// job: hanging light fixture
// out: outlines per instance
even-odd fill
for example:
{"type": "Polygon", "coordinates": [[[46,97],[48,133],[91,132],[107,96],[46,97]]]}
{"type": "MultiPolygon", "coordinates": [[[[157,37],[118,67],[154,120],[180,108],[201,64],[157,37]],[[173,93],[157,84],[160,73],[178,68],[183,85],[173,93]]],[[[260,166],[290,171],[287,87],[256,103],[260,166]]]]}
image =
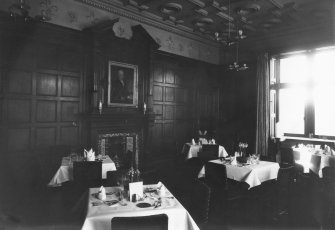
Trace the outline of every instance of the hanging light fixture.
{"type": "Polygon", "coordinates": [[[246,65],[248,64],[243,63],[239,63],[239,42],[237,42],[236,45],[236,57],[235,62],[234,62],[228,66],[228,70],[242,71],[247,69],[250,68],[246,65]]]}
{"type": "Polygon", "coordinates": [[[246,38],[246,35],[243,34],[243,30],[242,29],[238,29],[238,25],[235,25],[230,21],[231,17],[231,11],[230,0],[228,2],[228,21],[229,19],[228,26],[228,34],[223,33],[222,32],[221,37],[219,32],[215,32],[214,34],[214,38],[215,40],[220,42],[225,43],[225,45],[229,46],[233,45],[238,42],[238,41],[246,38]],[[232,24],[235,28],[236,26],[236,33],[235,37],[232,37],[231,34],[231,28],[232,24]],[[227,35],[227,36],[225,39],[224,36],[227,35]]]}
{"type": "Polygon", "coordinates": [[[17,17],[21,17],[25,20],[23,21],[28,21],[32,18],[29,15],[30,6],[27,4],[25,0],[15,0],[16,3],[13,3],[9,8],[10,16],[15,18],[16,19],[17,17]]]}

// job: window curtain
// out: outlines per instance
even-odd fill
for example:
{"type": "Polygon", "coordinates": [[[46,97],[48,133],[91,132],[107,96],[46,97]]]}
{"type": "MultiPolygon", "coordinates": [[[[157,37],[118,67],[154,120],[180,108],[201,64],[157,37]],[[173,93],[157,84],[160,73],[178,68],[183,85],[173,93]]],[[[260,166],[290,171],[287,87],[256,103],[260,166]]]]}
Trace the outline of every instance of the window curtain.
{"type": "Polygon", "coordinates": [[[268,149],[270,130],[270,75],[269,62],[269,58],[267,53],[257,56],[257,70],[256,74],[257,86],[257,105],[256,140],[256,154],[260,154],[262,156],[268,157],[268,149]]]}

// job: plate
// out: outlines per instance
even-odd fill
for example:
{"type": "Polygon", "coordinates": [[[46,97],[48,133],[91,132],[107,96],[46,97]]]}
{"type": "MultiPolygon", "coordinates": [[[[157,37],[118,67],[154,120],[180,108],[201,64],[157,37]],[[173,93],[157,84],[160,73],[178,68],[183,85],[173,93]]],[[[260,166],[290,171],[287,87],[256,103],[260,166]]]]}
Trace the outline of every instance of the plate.
{"type": "Polygon", "coordinates": [[[150,192],[148,193],[157,192],[157,188],[149,187],[148,187],[143,190],[146,192],[150,192]]]}
{"type": "Polygon", "coordinates": [[[149,203],[144,202],[136,204],[137,207],[142,208],[147,208],[153,206],[149,203]]]}
{"type": "Polygon", "coordinates": [[[104,201],[104,202],[106,205],[114,207],[114,206],[118,205],[118,202],[120,201],[116,200],[111,200],[107,201],[104,201]]]}

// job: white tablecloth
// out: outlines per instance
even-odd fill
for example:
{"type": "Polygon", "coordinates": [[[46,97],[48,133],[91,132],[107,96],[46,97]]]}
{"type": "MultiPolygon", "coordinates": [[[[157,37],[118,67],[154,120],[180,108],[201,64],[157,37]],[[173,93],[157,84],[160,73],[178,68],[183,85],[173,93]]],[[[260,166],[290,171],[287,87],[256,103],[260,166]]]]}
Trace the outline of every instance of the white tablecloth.
{"type": "MultiPolygon", "coordinates": [[[[162,198],[162,206],[157,208],[152,207],[144,208],[138,208],[135,203],[127,201],[127,206],[122,206],[118,204],[116,207],[110,207],[104,204],[99,206],[93,206],[92,202],[100,201],[91,194],[98,192],[98,188],[89,188],[88,206],[86,218],[82,227],[82,230],[107,229],[111,230],[111,221],[113,217],[120,217],[143,216],[161,214],[166,214],[168,217],[168,230],[200,230],[190,215],[187,211],[179,202],[175,197],[174,199],[168,198],[162,198]]],[[[111,187],[106,189],[106,193],[120,190],[116,187],[111,187]]],[[[117,198],[115,194],[107,196],[107,200],[112,200],[117,198]]],[[[152,203],[153,201],[146,197],[145,200],[140,202],[148,202],[152,203]]]]}
{"type": "Polygon", "coordinates": [[[329,166],[331,167],[335,167],[335,156],[322,154],[311,154],[310,159],[310,160],[305,162],[301,160],[296,160],[296,163],[302,165],[304,169],[304,172],[307,173],[309,172],[309,169],[316,174],[321,178],[323,177],[322,173],[322,169],[325,167],[329,166]]]}
{"type": "MultiPolygon", "coordinates": [[[[190,143],[185,143],[181,152],[186,154],[186,159],[191,159],[189,158],[197,157],[199,152],[201,151],[202,145],[193,145],[190,143]],[[187,149],[189,151],[186,153],[187,149]]],[[[227,157],[228,155],[228,154],[223,146],[219,145],[219,148],[218,157],[227,157]]]]}
{"type": "MultiPolygon", "coordinates": [[[[67,181],[73,180],[73,164],[70,164],[70,158],[68,157],[64,157],[63,156],[61,165],[49,183],[48,186],[59,186],[63,183],[67,181]]],[[[107,177],[107,171],[116,171],[116,168],[114,163],[110,158],[109,156],[106,156],[102,163],[102,179],[106,179],[107,177]]]]}
{"type": "MultiPolygon", "coordinates": [[[[265,161],[260,161],[259,164],[240,166],[226,164],[227,178],[235,180],[241,182],[245,182],[249,185],[249,189],[253,187],[257,186],[264,182],[268,180],[277,179],[278,171],[280,167],[278,163],[265,161]]],[[[198,177],[205,177],[205,168],[203,167],[199,173],[198,177]]],[[[219,160],[213,160],[209,162],[220,164],[225,164],[219,160]]]]}

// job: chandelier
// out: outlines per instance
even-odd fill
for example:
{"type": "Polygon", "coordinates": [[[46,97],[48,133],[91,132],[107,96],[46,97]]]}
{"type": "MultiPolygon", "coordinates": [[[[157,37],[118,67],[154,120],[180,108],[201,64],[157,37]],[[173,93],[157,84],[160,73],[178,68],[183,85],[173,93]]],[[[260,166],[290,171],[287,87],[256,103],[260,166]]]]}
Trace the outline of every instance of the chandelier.
{"type": "MultiPolygon", "coordinates": [[[[30,7],[26,0],[14,0],[14,2],[9,8],[10,16],[14,18],[16,20],[18,17],[23,19],[26,22],[33,20],[33,19],[29,14],[30,7]]],[[[40,21],[44,22],[52,20],[51,19],[51,17],[56,10],[57,12],[57,7],[53,5],[52,5],[50,0],[41,0],[40,3],[41,10],[40,11],[40,15],[36,15],[34,19],[40,21]]]]}
{"type": "Polygon", "coordinates": [[[228,70],[242,71],[245,70],[249,68],[246,63],[239,63],[239,55],[238,57],[239,53],[238,54],[239,50],[239,44],[237,41],[236,46],[236,58],[234,62],[228,66],[228,70]]]}
{"type": "Polygon", "coordinates": [[[25,0],[17,0],[15,4],[14,2],[9,8],[10,16],[15,18],[15,20],[18,16],[23,18],[25,22],[26,21],[28,21],[32,18],[29,15],[30,6],[27,4],[25,0]]]}
{"type": "Polygon", "coordinates": [[[229,22],[228,23],[228,34],[224,33],[216,32],[214,34],[214,40],[221,42],[228,46],[234,45],[236,43],[240,40],[247,38],[245,37],[247,36],[243,34],[243,30],[238,28],[238,25],[233,24],[231,21],[233,21],[233,19],[231,19],[231,14],[230,0],[229,0],[228,5],[228,18],[229,22]],[[231,35],[231,26],[236,27],[236,34],[233,38],[231,35]],[[226,36],[228,37],[225,37],[226,36]]]}

